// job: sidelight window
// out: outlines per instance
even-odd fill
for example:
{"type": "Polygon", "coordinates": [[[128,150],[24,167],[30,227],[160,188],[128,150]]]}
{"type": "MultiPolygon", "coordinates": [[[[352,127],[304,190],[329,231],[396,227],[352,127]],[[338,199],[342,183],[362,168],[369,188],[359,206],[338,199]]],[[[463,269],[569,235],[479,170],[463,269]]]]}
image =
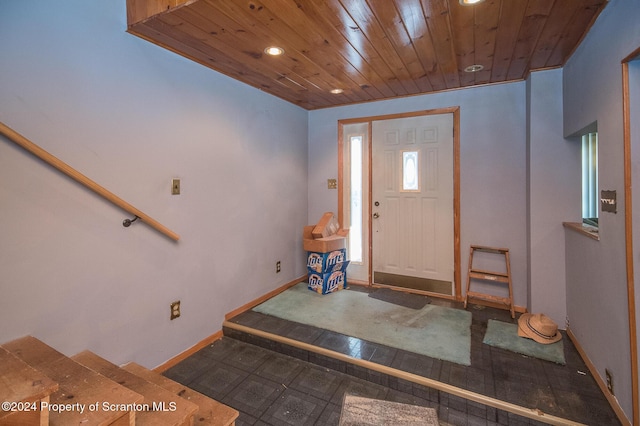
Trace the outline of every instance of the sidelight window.
{"type": "Polygon", "coordinates": [[[363,181],[362,177],[363,173],[362,167],[363,155],[363,136],[352,136],[350,139],[350,186],[351,190],[350,205],[350,217],[351,219],[349,237],[349,257],[352,262],[363,262],[363,243],[362,239],[363,231],[363,181]]]}

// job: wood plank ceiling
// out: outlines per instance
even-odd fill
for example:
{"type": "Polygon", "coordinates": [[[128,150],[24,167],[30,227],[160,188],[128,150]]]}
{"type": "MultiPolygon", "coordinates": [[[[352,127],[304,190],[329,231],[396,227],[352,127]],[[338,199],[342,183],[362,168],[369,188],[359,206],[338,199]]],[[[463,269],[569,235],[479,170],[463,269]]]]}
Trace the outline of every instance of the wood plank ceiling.
{"type": "Polygon", "coordinates": [[[478,85],[523,80],[532,71],[563,66],[606,4],[608,0],[488,0],[472,6],[463,6],[456,0],[127,0],[128,32],[182,55],[224,74],[309,110],[369,101],[428,93],[478,85]],[[267,46],[277,46],[285,50],[282,56],[269,56],[264,52],[267,46]],[[466,67],[481,65],[483,69],[476,72],[465,72],[466,67]],[[331,94],[333,89],[340,89],[343,93],[331,94]]]}

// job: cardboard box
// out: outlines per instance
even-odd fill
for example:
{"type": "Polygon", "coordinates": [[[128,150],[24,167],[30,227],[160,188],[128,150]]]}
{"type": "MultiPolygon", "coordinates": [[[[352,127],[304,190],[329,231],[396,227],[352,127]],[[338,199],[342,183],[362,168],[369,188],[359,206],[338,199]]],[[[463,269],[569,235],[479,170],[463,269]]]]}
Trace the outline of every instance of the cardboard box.
{"type": "Polygon", "coordinates": [[[315,239],[312,233],[315,225],[304,226],[303,233],[303,249],[308,252],[312,252],[325,253],[341,249],[346,248],[346,237],[349,231],[348,229],[341,229],[337,231],[337,233],[331,236],[324,238],[315,239]]]}
{"type": "Polygon", "coordinates": [[[331,236],[337,233],[340,228],[339,224],[337,220],[332,212],[325,212],[319,221],[313,229],[312,234],[315,239],[324,238],[331,236]]]}
{"type": "Polygon", "coordinates": [[[308,289],[321,294],[326,294],[338,291],[347,287],[347,282],[346,271],[349,261],[345,261],[336,265],[327,272],[325,273],[317,273],[309,270],[308,279],[308,289]]]}
{"type": "Polygon", "coordinates": [[[344,248],[325,253],[319,252],[307,252],[307,267],[310,272],[312,271],[316,273],[325,273],[338,264],[346,261],[346,250],[344,248]]]}

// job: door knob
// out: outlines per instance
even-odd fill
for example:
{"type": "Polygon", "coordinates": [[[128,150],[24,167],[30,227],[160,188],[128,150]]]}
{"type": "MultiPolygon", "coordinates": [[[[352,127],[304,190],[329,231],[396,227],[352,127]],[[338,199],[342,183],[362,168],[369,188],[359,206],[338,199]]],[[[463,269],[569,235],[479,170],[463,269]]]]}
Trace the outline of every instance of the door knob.
{"type": "Polygon", "coordinates": [[[380,204],[377,200],[374,204],[376,207],[380,205],[380,204]]]}
{"type": "Polygon", "coordinates": [[[377,212],[373,214],[373,218],[375,219],[379,218],[379,212],[378,214],[377,212]]]}

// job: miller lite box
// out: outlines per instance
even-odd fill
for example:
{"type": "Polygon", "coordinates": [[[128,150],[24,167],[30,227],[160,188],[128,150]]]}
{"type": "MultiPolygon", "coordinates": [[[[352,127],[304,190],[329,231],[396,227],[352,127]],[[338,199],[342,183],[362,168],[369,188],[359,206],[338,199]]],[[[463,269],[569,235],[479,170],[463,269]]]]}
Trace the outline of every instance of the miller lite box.
{"type": "Polygon", "coordinates": [[[309,269],[308,280],[308,288],[320,294],[328,294],[346,288],[347,284],[346,271],[349,261],[344,261],[333,266],[326,272],[317,273],[309,269]]]}
{"type": "Polygon", "coordinates": [[[316,273],[323,273],[327,272],[338,264],[346,261],[346,249],[342,248],[328,252],[307,252],[307,266],[309,273],[315,272],[316,273]]]}

